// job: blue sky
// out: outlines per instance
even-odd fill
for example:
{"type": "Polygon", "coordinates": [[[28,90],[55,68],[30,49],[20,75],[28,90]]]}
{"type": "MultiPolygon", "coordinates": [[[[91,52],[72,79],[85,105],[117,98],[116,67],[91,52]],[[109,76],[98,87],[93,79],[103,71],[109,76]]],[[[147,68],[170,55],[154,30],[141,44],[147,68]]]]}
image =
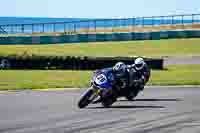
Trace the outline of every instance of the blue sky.
{"type": "Polygon", "coordinates": [[[200,13],[200,0],[2,0],[0,8],[0,16],[13,16],[36,17],[54,17],[61,18],[65,17],[84,18],[117,18],[147,16],[178,14],[200,13]]]}

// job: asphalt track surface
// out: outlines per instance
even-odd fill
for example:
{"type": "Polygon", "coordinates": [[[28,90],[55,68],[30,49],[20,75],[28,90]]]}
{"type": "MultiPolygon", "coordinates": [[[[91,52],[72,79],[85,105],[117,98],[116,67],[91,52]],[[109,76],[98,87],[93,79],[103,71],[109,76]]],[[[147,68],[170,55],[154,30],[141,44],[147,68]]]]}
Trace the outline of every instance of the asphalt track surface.
{"type": "Polygon", "coordinates": [[[146,87],[144,92],[140,93],[136,100],[132,102],[121,99],[110,108],[102,108],[101,104],[93,104],[84,109],[78,109],[77,102],[83,90],[65,91],[52,91],[48,92],[32,91],[12,92],[0,94],[0,132],[3,133],[80,133],[107,133],[111,132],[116,133],[200,133],[200,88],[179,87],[175,88],[167,87],[151,87],[147,88],[146,87]]]}

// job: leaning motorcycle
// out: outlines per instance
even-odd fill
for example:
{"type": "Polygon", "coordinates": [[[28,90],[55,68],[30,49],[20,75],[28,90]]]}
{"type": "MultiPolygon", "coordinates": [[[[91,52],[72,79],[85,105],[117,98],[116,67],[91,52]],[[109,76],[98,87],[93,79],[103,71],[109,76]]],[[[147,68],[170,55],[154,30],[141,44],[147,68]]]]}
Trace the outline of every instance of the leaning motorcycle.
{"type": "Polygon", "coordinates": [[[92,76],[91,84],[90,88],[87,89],[81,97],[78,103],[78,106],[79,108],[83,108],[87,106],[91,103],[92,103],[98,99],[101,99],[101,102],[104,107],[108,107],[112,105],[116,100],[116,98],[113,94],[114,92],[112,88],[112,82],[113,78],[114,78],[112,73],[111,73],[108,75],[102,72],[98,72],[100,73],[94,73],[93,78],[92,76]]]}
{"type": "Polygon", "coordinates": [[[91,80],[91,84],[90,88],[87,89],[81,97],[78,103],[78,107],[81,108],[83,108],[87,106],[92,103],[96,103],[96,101],[100,101],[104,107],[108,107],[112,105],[117,99],[119,97],[124,97],[128,100],[132,101],[137,95],[139,92],[137,89],[133,88],[131,89],[127,88],[121,89],[118,93],[115,88],[114,90],[112,84],[112,83],[115,78],[113,73],[111,72],[108,74],[107,74],[102,71],[98,71],[100,72],[95,72],[91,80]]]}

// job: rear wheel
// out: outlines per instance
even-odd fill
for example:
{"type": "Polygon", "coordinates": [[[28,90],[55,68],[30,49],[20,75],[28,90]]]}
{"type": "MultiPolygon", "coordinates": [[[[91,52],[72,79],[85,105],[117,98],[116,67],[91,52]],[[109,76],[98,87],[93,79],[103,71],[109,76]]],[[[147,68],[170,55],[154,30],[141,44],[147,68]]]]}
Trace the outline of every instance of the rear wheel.
{"type": "Polygon", "coordinates": [[[133,101],[136,96],[134,96],[130,95],[132,96],[126,96],[126,99],[129,101],[133,101]]]}
{"type": "Polygon", "coordinates": [[[126,96],[126,99],[129,101],[133,101],[138,94],[139,94],[140,90],[138,89],[133,92],[131,92],[131,94],[126,96]]]}
{"type": "Polygon", "coordinates": [[[102,102],[103,107],[108,108],[112,105],[115,101],[111,99],[107,100],[102,102]]]}
{"type": "Polygon", "coordinates": [[[113,96],[110,97],[106,98],[102,100],[102,103],[103,107],[107,108],[111,106],[111,105],[118,99],[113,96]]]}
{"type": "Polygon", "coordinates": [[[87,106],[89,106],[87,105],[91,102],[90,99],[94,92],[93,89],[88,89],[81,98],[78,103],[78,107],[81,108],[85,108],[87,106]]]}

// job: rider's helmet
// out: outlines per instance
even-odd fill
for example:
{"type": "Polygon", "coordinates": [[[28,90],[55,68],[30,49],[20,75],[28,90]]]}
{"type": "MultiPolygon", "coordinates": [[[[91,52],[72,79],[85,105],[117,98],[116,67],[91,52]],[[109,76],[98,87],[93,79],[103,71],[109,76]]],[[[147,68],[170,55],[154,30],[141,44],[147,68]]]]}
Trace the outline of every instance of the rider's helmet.
{"type": "Polygon", "coordinates": [[[112,69],[113,69],[113,71],[117,77],[121,77],[125,76],[126,72],[126,68],[127,70],[126,66],[127,65],[123,63],[123,62],[119,62],[115,64],[112,69]]]}
{"type": "Polygon", "coordinates": [[[144,59],[140,57],[138,58],[136,58],[135,62],[134,62],[136,70],[142,70],[145,65],[144,59]]]}

